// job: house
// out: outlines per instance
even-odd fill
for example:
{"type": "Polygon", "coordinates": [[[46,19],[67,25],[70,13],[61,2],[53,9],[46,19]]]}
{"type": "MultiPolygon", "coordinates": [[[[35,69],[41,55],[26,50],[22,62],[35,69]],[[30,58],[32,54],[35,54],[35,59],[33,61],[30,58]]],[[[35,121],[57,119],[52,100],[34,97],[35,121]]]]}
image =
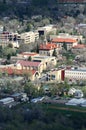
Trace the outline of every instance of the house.
{"type": "Polygon", "coordinates": [[[48,42],[47,44],[46,40],[44,43],[40,45],[39,50],[39,54],[42,55],[49,56],[53,56],[53,53],[55,50],[56,54],[57,55],[58,55],[60,50],[59,44],[58,46],[56,43],[50,43],[48,42]]]}
{"type": "Polygon", "coordinates": [[[58,81],[59,82],[64,81],[65,76],[64,69],[52,69],[51,71],[47,73],[47,81],[58,81]]]}
{"type": "Polygon", "coordinates": [[[70,49],[78,44],[78,41],[76,39],[70,38],[53,38],[52,41],[52,43],[56,44],[62,48],[64,43],[67,45],[67,50],[71,50],[70,49]]]}

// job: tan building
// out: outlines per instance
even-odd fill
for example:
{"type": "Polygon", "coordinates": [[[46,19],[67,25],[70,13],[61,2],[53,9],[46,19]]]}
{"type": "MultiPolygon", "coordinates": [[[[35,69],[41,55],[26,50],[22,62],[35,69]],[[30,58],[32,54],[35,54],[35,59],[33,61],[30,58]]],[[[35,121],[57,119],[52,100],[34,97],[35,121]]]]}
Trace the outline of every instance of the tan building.
{"type": "Polygon", "coordinates": [[[47,80],[50,81],[58,81],[59,82],[64,81],[65,75],[64,70],[62,69],[52,69],[51,71],[47,73],[47,80]]]}
{"type": "Polygon", "coordinates": [[[28,44],[34,42],[39,39],[39,34],[36,30],[35,32],[29,31],[31,32],[26,32],[21,34],[21,39],[23,40],[24,44],[28,44]]]}
{"type": "Polygon", "coordinates": [[[40,56],[35,56],[31,59],[35,62],[41,62],[43,66],[43,70],[46,70],[49,65],[54,66],[58,63],[57,62],[56,57],[52,56],[46,56],[38,55],[40,56]]]}
{"type": "Polygon", "coordinates": [[[41,62],[37,62],[31,61],[19,60],[21,61],[17,61],[16,65],[15,63],[15,68],[19,70],[28,70],[26,71],[31,70],[35,70],[39,72],[40,74],[43,70],[43,64],[41,62]]]}

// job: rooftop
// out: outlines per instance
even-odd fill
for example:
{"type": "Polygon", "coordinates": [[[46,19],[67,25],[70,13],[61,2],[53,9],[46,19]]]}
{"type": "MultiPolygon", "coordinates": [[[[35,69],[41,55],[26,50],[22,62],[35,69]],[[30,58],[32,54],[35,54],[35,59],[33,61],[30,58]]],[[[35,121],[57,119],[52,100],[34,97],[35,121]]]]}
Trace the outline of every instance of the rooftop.
{"type": "Polygon", "coordinates": [[[75,46],[74,45],[73,49],[81,49],[86,48],[86,45],[83,44],[79,44],[75,46]]]}
{"type": "Polygon", "coordinates": [[[48,43],[46,44],[41,44],[39,49],[42,50],[50,50],[55,49],[60,47],[56,44],[54,43],[48,43]]]}
{"type": "Polygon", "coordinates": [[[26,66],[26,67],[30,66],[33,67],[31,66],[38,67],[40,64],[40,62],[29,61],[21,60],[16,63],[16,64],[20,64],[22,66],[26,66]]]}
{"type": "Polygon", "coordinates": [[[23,52],[21,53],[20,54],[20,55],[31,56],[39,55],[37,53],[33,52],[23,52]]]}
{"type": "Polygon", "coordinates": [[[53,38],[52,42],[57,42],[64,43],[62,42],[68,43],[72,43],[77,42],[77,40],[69,38],[53,38]]]}
{"type": "MultiPolygon", "coordinates": [[[[36,70],[26,70],[20,69],[22,70],[16,69],[14,69],[10,67],[11,68],[0,68],[0,71],[3,73],[7,73],[9,75],[15,74],[16,75],[28,74],[29,73],[33,75],[36,73],[36,70]]],[[[19,80],[18,77],[17,80],[19,80]]]]}

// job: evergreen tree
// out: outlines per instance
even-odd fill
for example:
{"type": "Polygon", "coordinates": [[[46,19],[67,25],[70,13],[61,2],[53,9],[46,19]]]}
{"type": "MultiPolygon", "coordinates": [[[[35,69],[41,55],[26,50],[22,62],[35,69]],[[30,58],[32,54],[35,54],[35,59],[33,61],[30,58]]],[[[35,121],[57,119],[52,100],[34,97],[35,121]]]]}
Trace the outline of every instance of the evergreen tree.
{"type": "Polygon", "coordinates": [[[36,52],[39,53],[39,45],[37,43],[36,52]]]}
{"type": "Polygon", "coordinates": [[[67,45],[64,41],[63,46],[63,47],[66,51],[67,49],[67,45]]]}
{"type": "Polygon", "coordinates": [[[31,61],[32,59],[30,55],[28,58],[28,61],[31,61]]]}
{"type": "Polygon", "coordinates": [[[52,55],[56,57],[57,57],[57,53],[55,48],[52,55]]]}

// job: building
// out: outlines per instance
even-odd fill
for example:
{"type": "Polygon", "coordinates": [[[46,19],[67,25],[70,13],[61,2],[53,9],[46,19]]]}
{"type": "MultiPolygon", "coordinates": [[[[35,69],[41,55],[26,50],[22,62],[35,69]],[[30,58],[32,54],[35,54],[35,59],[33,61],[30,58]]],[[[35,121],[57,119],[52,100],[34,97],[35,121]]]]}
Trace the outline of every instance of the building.
{"type": "Polygon", "coordinates": [[[67,45],[67,50],[71,50],[70,49],[78,44],[78,41],[76,39],[70,38],[53,38],[52,41],[52,43],[54,43],[58,45],[58,47],[59,45],[61,49],[62,48],[64,43],[67,45]]]}
{"type": "Polygon", "coordinates": [[[49,25],[42,27],[38,27],[38,29],[37,29],[40,37],[42,35],[47,36],[45,35],[51,32],[56,33],[56,27],[55,29],[54,25],[49,25]]]}
{"type": "Polygon", "coordinates": [[[57,55],[58,55],[60,50],[60,46],[55,43],[47,43],[45,40],[44,43],[40,45],[39,49],[39,53],[40,55],[49,56],[53,56],[53,53],[55,50],[56,54],[57,55]]]}
{"type": "Polygon", "coordinates": [[[51,66],[55,66],[57,63],[56,57],[52,56],[44,56],[40,55],[38,56],[34,56],[32,59],[32,61],[37,62],[41,62],[43,66],[43,70],[46,70],[48,66],[49,68],[50,64],[51,66]]]}
{"type": "Polygon", "coordinates": [[[80,53],[81,51],[81,53],[86,51],[86,45],[84,44],[79,44],[77,45],[72,48],[72,52],[75,53],[80,53]]]}
{"type": "Polygon", "coordinates": [[[16,69],[21,70],[27,70],[25,71],[31,70],[35,70],[39,72],[40,74],[43,70],[43,64],[41,62],[37,62],[31,61],[20,60],[19,62],[18,60],[15,66],[16,69]]]}
{"type": "Polygon", "coordinates": [[[21,83],[25,80],[22,78],[26,76],[29,77],[27,78],[31,80],[31,81],[36,79],[40,77],[40,73],[36,70],[31,69],[33,70],[22,69],[18,69],[14,66],[12,66],[8,67],[4,65],[4,66],[1,67],[0,65],[0,73],[3,75],[7,75],[5,74],[9,75],[13,76],[11,75],[15,76],[14,75],[18,76],[17,79],[13,79],[12,77],[12,79],[21,83]],[[22,77],[20,77],[21,75],[22,77]]]}
{"type": "Polygon", "coordinates": [[[74,69],[66,69],[65,72],[65,78],[71,79],[82,80],[86,80],[86,68],[80,68],[76,69],[72,68],[74,69]]]}
{"type": "Polygon", "coordinates": [[[0,44],[2,47],[7,46],[10,42],[13,46],[14,47],[19,48],[19,42],[21,39],[20,40],[20,35],[17,33],[3,32],[1,33],[0,34],[0,44]]]}
{"type": "Polygon", "coordinates": [[[51,70],[51,71],[47,73],[47,80],[50,81],[58,81],[59,82],[64,81],[65,75],[64,69],[55,69],[51,70]]]}
{"type": "Polygon", "coordinates": [[[55,38],[64,38],[69,39],[67,38],[71,39],[74,39],[78,41],[78,42],[83,40],[83,36],[81,35],[71,35],[68,33],[60,33],[57,35],[50,35],[50,40],[51,40],[55,38]]]}
{"type": "Polygon", "coordinates": [[[19,57],[27,59],[28,59],[30,56],[32,60],[34,58],[32,57],[39,56],[39,54],[34,52],[23,52],[19,54],[17,54],[17,57],[19,57]]]}
{"type": "Polygon", "coordinates": [[[24,43],[24,44],[28,44],[36,41],[39,39],[39,34],[36,30],[35,32],[29,31],[31,32],[26,32],[21,34],[21,38],[24,43]]]}

